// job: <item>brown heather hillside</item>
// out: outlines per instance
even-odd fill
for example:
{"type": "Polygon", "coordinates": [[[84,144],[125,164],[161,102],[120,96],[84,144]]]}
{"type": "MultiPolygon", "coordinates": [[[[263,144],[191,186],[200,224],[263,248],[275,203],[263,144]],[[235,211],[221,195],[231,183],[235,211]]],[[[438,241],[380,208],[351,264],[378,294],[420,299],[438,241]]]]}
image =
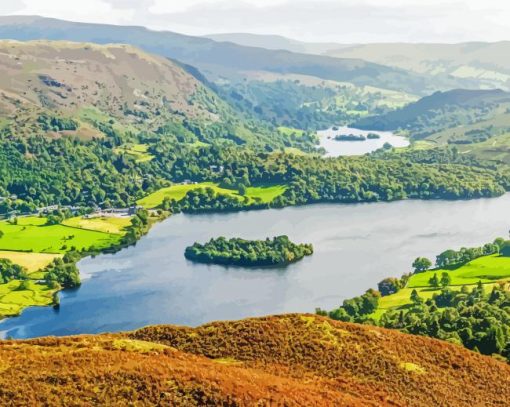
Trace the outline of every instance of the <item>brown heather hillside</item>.
{"type": "Polygon", "coordinates": [[[13,134],[38,134],[37,121],[41,113],[80,121],[79,135],[97,136],[99,132],[90,124],[95,120],[114,119],[124,126],[142,124],[144,129],[155,129],[169,121],[182,121],[183,117],[208,122],[216,122],[223,110],[228,109],[222,101],[177,64],[165,58],[148,54],[132,46],[115,44],[105,45],[59,41],[39,41],[21,42],[9,40],[0,40],[0,125],[8,122],[15,127],[13,134]]]}
{"type": "Polygon", "coordinates": [[[215,322],[196,328],[165,326],[150,327],[128,333],[62,338],[46,338],[24,341],[5,341],[0,343],[0,405],[102,405],[251,406],[330,406],[505,406],[510,405],[510,366],[498,361],[437,340],[412,336],[377,328],[343,323],[312,315],[286,315],[229,322],[215,322]]]}

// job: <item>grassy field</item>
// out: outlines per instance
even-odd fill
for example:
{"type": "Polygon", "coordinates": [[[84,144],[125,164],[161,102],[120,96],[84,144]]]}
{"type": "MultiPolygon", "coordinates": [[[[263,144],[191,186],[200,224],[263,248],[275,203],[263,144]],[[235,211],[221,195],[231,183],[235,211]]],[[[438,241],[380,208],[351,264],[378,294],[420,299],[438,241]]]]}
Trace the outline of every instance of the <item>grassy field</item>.
{"type": "Polygon", "coordinates": [[[19,287],[21,282],[17,280],[13,280],[6,284],[0,284],[0,317],[17,315],[25,308],[29,306],[47,306],[53,304],[53,295],[55,290],[34,281],[28,281],[28,285],[27,289],[20,290],[19,287]]]}
{"type": "Polygon", "coordinates": [[[248,187],[246,190],[246,196],[252,199],[259,198],[261,199],[263,203],[269,203],[273,201],[277,197],[285,192],[286,187],[282,185],[274,185],[276,186],[258,187],[248,187]]]}
{"type": "Polygon", "coordinates": [[[88,249],[92,247],[100,249],[119,243],[121,236],[118,234],[107,233],[90,230],[81,229],[60,225],[45,226],[45,218],[28,217],[26,218],[19,218],[17,225],[10,224],[7,220],[0,222],[0,229],[4,234],[0,239],[0,250],[6,250],[45,253],[64,253],[74,246],[77,250],[88,249]]]}
{"type": "Polygon", "coordinates": [[[92,218],[75,217],[64,220],[61,225],[88,230],[97,231],[105,233],[117,234],[124,235],[126,229],[131,223],[131,218],[127,217],[98,217],[92,218]]]}
{"type": "Polygon", "coordinates": [[[282,134],[288,136],[294,134],[297,136],[301,136],[304,134],[304,130],[282,126],[281,126],[276,129],[282,134]]]}
{"type": "MultiPolygon", "coordinates": [[[[165,198],[174,199],[178,201],[184,198],[187,192],[199,188],[209,187],[213,189],[219,194],[228,195],[242,199],[237,190],[222,188],[216,184],[208,182],[203,183],[180,185],[173,185],[169,187],[163,188],[137,201],[137,204],[147,208],[155,208],[162,204],[165,198]]],[[[247,188],[246,195],[251,201],[258,197],[265,203],[271,202],[275,198],[284,192],[286,187],[279,185],[274,186],[269,186],[251,187],[247,188]]]]}
{"type": "Polygon", "coordinates": [[[46,225],[47,219],[40,217],[19,217],[16,224],[12,224],[7,221],[0,222],[0,231],[4,232],[0,240],[0,258],[5,258],[27,269],[30,279],[21,290],[19,280],[13,280],[5,284],[0,284],[0,318],[19,314],[23,308],[30,306],[46,306],[52,304],[55,290],[37,281],[45,278],[44,268],[54,260],[73,248],[79,250],[92,248],[103,249],[119,243],[125,233],[125,228],[131,224],[131,218],[111,218],[101,217],[89,219],[78,217],[68,219],[59,225],[46,225]]]}
{"type": "Polygon", "coordinates": [[[440,277],[442,273],[447,272],[451,278],[451,285],[457,286],[460,285],[468,285],[475,284],[480,281],[483,283],[488,283],[510,278],[510,258],[497,255],[491,255],[478,258],[454,270],[448,270],[440,269],[414,274],[409,280],[407,287],[411,288],[420,287],[430,287],[429,280],[435,273],[440,277]]]}
{"type": "Polygon", "coordinates": [[[284,151],[285,151],[286,154],[292,154],[296,155],[301,156],[307,155],[308,154],[298,148],[292,147],[286,147],[284,151]]]}
{"type": "Polygon", "coordinates": [[[391,295],[382,297],[379,302],[378,310],[371,316],[377,319],[385,312],[391,309],[404,309],[411,304],[410,295],[415,288],[421,298],[425,300],[433,297],[433,295],[441,292],[440,288],[432,287],[429,282],[430,278],[436,273],[440,279],[443,272],[447,272],[451,278],[451,283],[448,288],[458,292],[464,285],[472,289],[481,281],[488,292],[497,282],[510,280],[510,258],[497,255],[491,255],[478,258],[456,269],[452,270],[438,269],[412,275],[406,287],[391,295]]]}
{"type": "Polygon", "coordinates": [[[0,259],[7,259],[14,263],[26,268],[29,273],[32,273],[44,268],[51,263],[54,259],[58,257],[63,257],[59,254],[39,253],[24,252],[8,251],[0,251],[0,259]]]}
{"type": "Polygon", "coordinates": [[[148,152],[148,145],[142,144],[126,144],[117,148],[113,151],[118,154],[125,154],[130,156],[134,158],[136,162],[147,162],[152,160],[155,157],[148,152]]]}

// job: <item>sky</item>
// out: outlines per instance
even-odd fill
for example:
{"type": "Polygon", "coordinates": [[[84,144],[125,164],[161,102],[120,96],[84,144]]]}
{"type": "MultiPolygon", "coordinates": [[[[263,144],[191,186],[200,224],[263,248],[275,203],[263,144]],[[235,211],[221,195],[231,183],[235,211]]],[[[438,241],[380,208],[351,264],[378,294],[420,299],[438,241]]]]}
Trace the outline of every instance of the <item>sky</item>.
{"type": "Polygon", "coordinates": [[[145,26],[152,29],[172,31],[194,35],[235,32],[246,32],[260,34],[275,34],[310,42],[359,43],[372,42],[449,42],[510,40],[510,1],[504,0],[191,0],[0,0],[0,15],[39,15],[76,21],[145,26]]]}

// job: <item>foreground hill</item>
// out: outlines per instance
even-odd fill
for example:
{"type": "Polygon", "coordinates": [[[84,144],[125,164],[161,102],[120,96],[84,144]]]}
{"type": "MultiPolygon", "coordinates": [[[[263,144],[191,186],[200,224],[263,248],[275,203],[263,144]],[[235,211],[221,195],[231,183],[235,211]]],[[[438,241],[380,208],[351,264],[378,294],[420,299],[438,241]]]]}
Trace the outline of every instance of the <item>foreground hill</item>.
{"type": "Polygon", "coordinates": [[[447,343],[372,327],[337,322],[317,316],[303,315],[288,315],[231,322],[215,322],[196,328],[157,326],[121,334],[59,338],[46,338],[24,341],[5,341],[0,344],[0,358],[3,373],[0,378],[0,400],[3,405],[12,404],[86,405],[95,404],[122,405],[126,403],[184,405],[283,405],[409,406],[446,405],[450,406],[507,405],[510,400],[510,367],[503,363],[447,343]]]}

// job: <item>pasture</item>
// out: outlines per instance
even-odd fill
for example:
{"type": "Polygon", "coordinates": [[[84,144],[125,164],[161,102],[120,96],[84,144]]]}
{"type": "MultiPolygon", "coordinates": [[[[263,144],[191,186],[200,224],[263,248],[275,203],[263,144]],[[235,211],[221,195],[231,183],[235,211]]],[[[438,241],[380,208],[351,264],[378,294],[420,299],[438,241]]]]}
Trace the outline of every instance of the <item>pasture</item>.
{"type": "Polygon", "coordinates": [[[33,217],[31,218],[18,218],[18,224],[12,224],[7,221],[0,222],[0,231],[4,232],[0,240],[0,251],[13,251],[47,253],[64,253],[72,248],[78,250],[89,249],[93,247],[97,249],[102,249],[119,243],[122,237],[117,234],[107,233],[91,230],[80,229],[63,225],[45,225],[46,219],[33,217]]]}
{"type": "Polygon", "coordinates": [[[70,227],[107,233],[124,235],[126,232],[126,228],[131,225],[131,217],[95,217],[91,218],[79,217],[73,217],[63,221],[62,225],[70,227]]]}
{"type": "Polygon", "coordinates": [[[148,145],[142,144],[126,144],[121,146],[114,149],[114,152],[118,154],[125,154],[130,156],[134,158],[136,163],[146,162],[150,161],[155,157],[148,152],[148,145]]]}
{"type": "Polygon", "coordinates": [[[25,268],[30,273],[35,272],[44,268],[51,263],[54,259],[58,257],[63,257],[59,254],[41,253],[26,252],[8,251],[0,251],[0,259],[7,259],[14,263],[19,265],[25,268]]]}
{"type": "Polygon", "coordinates": [[[426,287],[430,286],[429,280],[435,273],[440,278],[443,272],[447,272],[451,278],[451,285],[456,286],[476,284],[480,281],[483,283],[488,283],[510,278],[510,258],[498,255],[491,255],[478,258],[458,268],[451,270],[440,269],[432,270],[426,272],[414,274],[409,280],[407,287],[411,288],[422,287],[426,287]]]}
{"type": "Polygon", "coordinates": [[[20,289],[21,281],[17,280],[13,280],[5,284],[0,284],[0,317],[18,315],[25,308],[29,306],[47,306],[53,304],[53,295],[55,290],[34,281],[28,280],[24,289],[20,289]]]}
{"type": "MultiPolygon", "coordinates": [[[[192,184],[185,184],[173,185],[159,190],[137,201],[137,204],[149,209],[155,208],[161,205],[166,198],[178,201],[184,198],[187,192],[195,189],[208,187],[213,189],[216,193],[231,196],[242,199],[237,190],[231,189],[223,188],[214,183],[208,182],[202,182],[204,183],[192,184]]],[[[286,187],[281,185],[275,185],[273,186],[268,186],[248,187],[246,190],[246,195],[249,199],[248,203],[252,203],[256,198],[260,198],[263,203],[268,203],[285,191],[286,187]]]]}

